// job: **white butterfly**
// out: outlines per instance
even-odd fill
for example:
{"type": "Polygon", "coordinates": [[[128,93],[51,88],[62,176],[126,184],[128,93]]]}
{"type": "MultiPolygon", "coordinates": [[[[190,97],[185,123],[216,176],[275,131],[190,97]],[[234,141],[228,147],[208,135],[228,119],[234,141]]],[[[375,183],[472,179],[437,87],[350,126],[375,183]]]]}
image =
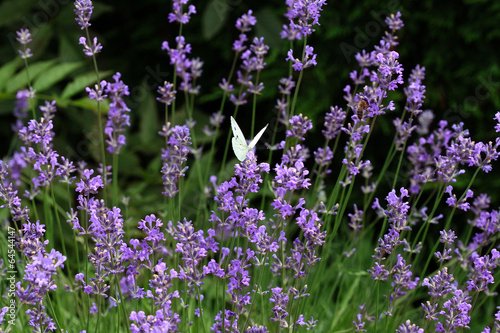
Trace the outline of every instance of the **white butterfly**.
{"type": "Polygon", "coordinates": [[[246,157],[246,154],[254,148],[256,144],[267,128],[268,124],[256,135],[252,141],[248,145],[243,134],[241,130],[233,117],[231,115],[231,123],[232,131],[234,136],[232,139],[232,144],[233,150],[236,156],[240,161],[244,161],[246,157]]]}

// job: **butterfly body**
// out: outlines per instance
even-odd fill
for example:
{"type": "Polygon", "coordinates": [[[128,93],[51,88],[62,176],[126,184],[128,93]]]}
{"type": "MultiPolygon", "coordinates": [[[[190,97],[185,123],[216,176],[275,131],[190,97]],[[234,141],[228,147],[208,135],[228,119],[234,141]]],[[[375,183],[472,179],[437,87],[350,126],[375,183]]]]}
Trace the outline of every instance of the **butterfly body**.
{"type": "Polygon", "coordinates": [[[247,153],[253,149],[260,138],[266,130],[268,125],[265,126],[252,140],[248,145],[241,130],[233,117],[231,115],[231,125],[233,134],[232,143],[233,150],[238,160],[243,161],[245,160],[247,153]]]}

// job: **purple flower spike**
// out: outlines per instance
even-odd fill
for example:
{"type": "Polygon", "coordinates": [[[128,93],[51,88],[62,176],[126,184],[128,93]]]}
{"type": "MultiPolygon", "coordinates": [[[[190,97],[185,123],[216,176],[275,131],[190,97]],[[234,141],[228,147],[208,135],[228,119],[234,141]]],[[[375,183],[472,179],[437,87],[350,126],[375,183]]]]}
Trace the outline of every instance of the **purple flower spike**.
{"type": "Polygon", "coordinates": [[[104,90],[108,83],[104,80],[102,80],[99,85],[95,83],[94,89],[87,87],[86,90],[89,94],[89,98],[91,99],[95,99],[97,101],[103,101],[107,96],[104,92],[104,90]]]}
{"type": "Polygon", "coordinates": [[[254,11],[250,10],[249,11],[241,16],[241,18],[238,18],[235,25],[237,29],[241,31],[241,33],[245,33],[251,31],[251,27],[255,25],[257,22],[256,18],[252,15],[254,11]]]}
{"type": "Polygon", "coordinates": [[[94,172],[94,170],[90,169],[86,169],[83,174],[81,179],[79,183],[76,184],[76,191],[80,193],[84,192],[83,193],[83,195],[87,196],[90,194],[97,194],[98,189],[104,187],[101,176],[99,175],[95,177],[90,178],[94,172]]]}
{"type": "Polygon", "coordinates": [[[294,58],[292,49],[289,50],[287,54],[288,56],[289,57],[284,60],[290,61],[294,64],[292,66],[295,71],[302,71],[302,70],[311,66],[316,66],[317,64],[316,59],[317,55],[313,53],[314,48],[306,44],[305,54],[303,59],[301,60],[297,58],[294,58]]]}
{"type": "Polygon", "coordinates": [[[495,126],[495,130],[496,132],[500,132],[500,112],[497,112],[495,115],[495,117],[493,119],[497,121],[497,124],[495,126]]]}
{"type": "Polygon", "coordinates": [[[23,50],[18,50],[18,51],[21,56],[21,58],[26,59],[31,57],[34,55],[31,53],[31,49],[26,47],[27,44],[32,41],[31,35],[29,30],[27,29],[22,29],[16,32],[17,35],[16,40],[23,46],[23,50]]]}
{"type": "Polygon", "coordinates": [[[400,325],[398,329],[396,329],[396,333],[424,333],[424,329],[419,328],[417,325],[413,324],[412,324],[410,320],[407,320],[404,324],[400,325]]]}
{"type": "Polygon", "coordinates": [[[75,9],[74,11],[77,16],[76,20],[81,27],[81,29],[87,28],[91,25],[89,21],[92,14],[93,9],[93,5],[91,0],[76,0],[74,4],[75,5],[75,9]]]}
{"type": "Polygon", "coordinates": [[[156,98],[158,101],[167,105],[171,105],[171,104],[175,99],[176,94],[177,90],[173,90],[173,84],[166,81],[165,81],[163,86],[159,86],[157,91],[161,96],[156,98]]]}
{"type": "Polygon", "coordinates": [[[185,171],[189,168],[181,166],[187,159],[187,155],[189,152],[188,146],[191,145],[191,140],[189,128],[186,126],[181,126],[177,125],[172,129],[167,129],[164,125],[164,130],[160,133],[168,137],[167,145],[167,149],[162,149],[162,155],[163,165],[161,170],[164,188],[164,192],[162,194],[169,197],[175,196],[178,192],[177,184],[180,178],[185,176],[185,171]]]}
{"type": "Polygon", "coordinates": [[[291,130],[287,130],[286,132],[286,136],[296,138],[300,140],[305,140],[304,136],[307,132],[313,128],[313,125],[311,120],[309,120],[307,116],[303,117],[301,113],[300,115],[293,116],[289,121],[290,125],[292,126],[291,130]]]}
{"type": "Polygon", "coordinates": [[[401,19],[402,14],[398,11],[396,14],[392,14],[391,12],[390,16],[385,19],[385,21],[389,27],[391,29],[395,31],[401,29],[404,25],[402,20],[401,19]]]}
{"type": "Polygon", "coordinates": [[[275,317],[270,318],[270,321],[279,322],[281,328],[287,328],[288,326],[286,319],[289,315],[286,308],[289,298],[288,294],[281,291],[284,290],[280,287],[276,287],[271,289],[273,294],[270,298],[269,301],[274,304],[272,311],[275,317]]]}
{"type": "Polygon", "coordinates": [[[124,134],[126,127],[130,127],[130,116],[127,114],[130,110],[123,99],[126,96],[130,94],[127,86],[120,80],[121,74],[117,72],[112,78],[116,81],[113,83],[107,83],[105,91],[111,100],[110,107],[108,113],[108,119],[105,127],[104,132],[108,137],[105,142],[108,144],[107,150],[111,153],[118,155],[122,147],[126,142],[126,138],[124,134]]]}
{"type": "Polygon", "coordinates": [[[183,12],[183,5],[187,4],[190,0],[174,0],[173,3],[173,12],[169,13],[168,18],[170,23],[175,22],[181,23],[182,24],[186,24],[188,23],[190,19],[192,14],[196,14],[196,10],[195,6],[191,4],[191,5],[188,6],[188,10],[187,12],[183,12]]]}
{"type": "Polygon", "coordinates": [[[287,0],[288,11],[284,16],[290,21],[289,26],[285,26],[284,30],[281,34],[282,38],[286,38],[290,39],[293,35],[296,39],[300,39],[302,35],[306,36],[311,34],[315,31],[314,26],[319,24],[320,13],[324,5],[326,5],[326,0],[287,0]]]}
{"type": "Polygon", "coordinates": [[[83,49],[84,54],[90,57],[98,53],[102,50],[102,46],[101,44],[97,42],[97,37],[94,37],[92,44],[87,44],[87,41],[85,37],[80,37],[79,42],[79,44],[84,45],[84,51],[83,49]]]}

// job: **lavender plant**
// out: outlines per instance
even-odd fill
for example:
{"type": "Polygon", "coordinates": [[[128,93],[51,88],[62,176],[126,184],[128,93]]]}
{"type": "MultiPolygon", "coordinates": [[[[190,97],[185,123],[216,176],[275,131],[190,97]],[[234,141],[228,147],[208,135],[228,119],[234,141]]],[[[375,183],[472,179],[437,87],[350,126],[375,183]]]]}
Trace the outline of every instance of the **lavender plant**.
{"type": "MultiPolygon", "coordinates": [[[[404,28],[401,13],[393,13],[384,20],[388,29],[372,50],[363,50],[354,56],[359,67],[350,72],[351,83],[344,88],[344,101],[326,111],[319,121],[298,112],[303,73],[314,70],[318,58],[309,42],[326,8],[326,1],[288,0],[281,37],[291,44],[281,61],[290,67],[279,82],[275,112],[259,115],[271,124],[256,136],[267,144],[242,144],[243,131],[249,127],[253,138],[259,97],[266,87],[261,80],[269,47],[261,36],[250,37],[257,20],[251,9],[235,21],[238,38],[233,42],[234,62],[220,82],[220,108],[203,125],[195,112],[202,76],[203,61],[196,57],[183,28],[197,12],[190,0],[174,0],[167,21],[180,27],[175,42],[159,42],[173,68],[172,78],[158,87],[157,101],[164,105],[164,123],[154,128],[164,145],[157,153],[155,204],[144,208],[148,215],[138,216],[132,202],[121,196],[129,185],[119,181],[124,168],[118,156],[127,150],[127,132],[134,110],[127,106],[129,89],[118,72],[108,82],[98,68],[102,46],[89,32],[94,7],[91,0],[77,0],[74,4],[77,24],[86,35],[79,38],[85,56],[91,58],[96,80],[85,90],[95,106],[95,122],[99,132],[99,152],[91,160],[73,160],[54,148],[54,124],[64,109],[57,100],[41,102],[29,78],[32,37],[27,29],[18,31],[19,53],[26,67],[28,87],[17,92],[12,128],[19,140],[13,152],[0,161],[0,197],[3,210],[2,238],[0,331],[5,332],[126,332],[274,332],[315,330],[321,332],[426,332],[500,331],[500,319],[496,291],[500,254],[498,250],[499,212],[491,206],[491,198],[474,186],[478,174],[490,172],[499,155],[500,138],[487,142],[475,141],[463,123],[451,124],[444,120],[434,122],[435,114],[423,108],[425,100],[425,68],[417,65],[408,76],[399,60],[397,32],[404,28]],[[387,145],[385,162],[370,161],[367,156],[380,119],[392,121],[392,142],[387,145]],[[233,126],[246,155],[231,149],[232,130],[228,120],[233,118],[250,126],[233,126]],[[321,146],[314,147],[308,138],[314,134],[323,135],[321,146]],[[404,106],[393,100],[396,92],[406,96],[404,106]],[[404,162],[412,166],[406,178],[401,177],[404,162]],[[189,200],[195,191],[199,200],[189,200]],[[393,174],[387,187],[383,181],[393,174]]],[[[500,133],[500,111],[492,128],[500,133]]]]}

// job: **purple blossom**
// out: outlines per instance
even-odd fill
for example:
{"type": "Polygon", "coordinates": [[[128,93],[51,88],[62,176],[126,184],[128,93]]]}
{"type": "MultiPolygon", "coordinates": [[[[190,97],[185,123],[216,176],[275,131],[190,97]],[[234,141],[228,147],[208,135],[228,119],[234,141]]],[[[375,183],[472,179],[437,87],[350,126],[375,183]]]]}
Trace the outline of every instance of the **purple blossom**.
{"type": "Polygon", "coordinates": [[[411,135],[414,130],[418,127],[413,125],[413,119],[411,118],[406,121],[403,121],[398,117],[392,121],[394,125],[396,130],[395,141],[396,149],[399,151],[403,150],[403,146],[404,147],[407,140],[411,135]]]}
{"type": "Polygon", "coordinates": [[[445,323],[438,322],[436,325],[436,332],[451,332],[456,331],[456,328],[462,328],[469,329],[468,325],[470,321],[469,311],[472,309],[471,298],[468,293],[458,289],[453,292],[454,296],[448,301],[443,304],[445,323]]]}
{"type": "Polygon", "coordinates": [[[154,300],[154,304],[161,307],[162,310],[171,314],[169,317],[173,317],[171,310],[171,306],[173,298],[180,298],[180,294],[177,290],[169,291],[173,286],[172,280],[179,277],[177,272],[173,269],[169,270],[165,263],[160,259],[158,263],[152,270],[153,275],[149,282],[150,290],[147,290],[146,294],[148,298],[152,298],[154,300]]]}
{"type": "Polygon", "coordinates": [[[491,272],[495,271],[498,266],[499,262],[500,252],[494,248],[491,252],[492,253],[491,258],[488,254],[482,257],[476,256],[473,261],[473,266],[470,267],[469,279],[466,284],[467,284],[467,291],[472,292],[478,292],[483,291],[488,289],[488,285],[494,283],[494,278],[491,272]]]}
{"type": "Polygon", "coordinates": [[[236,24],[235,25],[238,30],[240,30],[241,33],[245,33],[251,31],[251,27],[255,25],[257,22],[252,10],[249,10],[249,11],[236,20],[236,24]]]}
{"type": "Polygon", "coordinates": [[[64,267],[63,263],[67,258],[53,248],[50,253],[46,253],[44,249],[40,248],[36,255],[31,256],[28,260],[25,270],[25,274],[23,278],[28,284],[28,288],[19,289],[16,294],[24,302],[28,304],[35,305],[42,300],[45,295],[51,290],[56,290],[57,286],[52,276],[57,274],[57,269],[64,267]],[[37,295],[34,299],[27,295],[37,295]]]}
{"type": "Polygon", "coordinates": [[[414,280],[411,280],[412,272],[410,271],[411,265],[407,265],[401,254],[398,254],[396,263],[391,270],[392,277],[392,281],[391,285],[393,288],[389,297],[390,303],[389,308],[389,312],[393,312],[394,302],[395,300],[402,297],[406,295],[406,290],[410,290],[415,289],[418,283],[419,279],[417,276],[414,280]]]}
{"type": "Polygon", "coordinates": [[[327,140],[331,140],[335,138],[341,132],[340,130],[346,117],[346,112],[336,106],[334,107],[330,107],[330,112],[325,115],[325,121],[324,123],[325,129],[321,131],[327,140]]]}
{"type": "Polygon", "coordinates": [[[99,102],[99,101],[103,101],[107,96],[108,95],[104,94],[105,89],[108,84],[105,80],[102,80],[99,84],[95,84],[94,89],[92,89],[88,87],[86,87],[86,91],[89,93],[89,97],[90,99],[94,99],[99,102]]]}
{"type": "Polygon", "coordinates": [[[296,138],[300,140],[305,140],[304,136],[307,132],[313,128],[313,126],[312,121],[307,118],[307,116],[303,117],[301,113],[300,115],[296,115],[292,117],[289,121],[290,125],[291,125],[291,129],[286,131],[286,136],[296,138]]]}
{"type": "Polygon", "coordinates": [[[24,119],[27,115],[27,110],[29,106],[29,100],[35,98],[35,90],[30,87],[29,89],[17,91],[16,96],[16,101],[14,109],[13,114],[16,119],[15,123],[11,127],[14,133],[19,131],[24,125],[24,119]]]}
{"type": "Polygon", "coordinates": [[[275,170],[276,174],[275,181],[276,191],[279,197],[282,197],[280,187],[287,191],[296,190],[307,188],[311,185],[310,178],[306,177],[310,172],[304,167],[304,163],[298,160],[294,165],[289,167],[283,164],[280,165],[276,164],[275,170]]]}
{"type": "Polygon", "coordinates": [[[292,49],[289,50],[287,54],[288,56],[285,60],[292,62],[292,66],[295,71],[301,71],[311,66],[316,66],[317,64],[316,59],[317,55],[313,53],[314,50],[312,46],[306,45],[305,50],[304,58],[302,60],[297,58],[294,58],[292,49]]]}
{"type": "Polygon", "coordinates": [[[436,298],[440,298],[453,291],[453,283],[454,279],[453,275],[448,273],[448,269],[449,268],[445,267],[434,275],[432,277],[423,279],[422,286],[427,286],[429,290],[428,294],[434,299],[436,298]]]}
{"type": "Polygon", "coordinates": [[[356,79],[352,81],[357,84],[358,82],[362,84],[365,82],[363,78],[370,75],[369,71],[363,67],[368,67],[373,65],[375,62],[375,52],[372,52],[368,53],[364,50],[360,51],[362,52],[358,52],[355,56],[355,58],[358,62],[358,65],[362,68],[363,68],[359,75],[352,75],[351,73],[351,78],[356,78],[356,79]]]}
{"type": "Polygon", "coordinates": [[[87,41],[85,37],[80,37],[79,41],[79,45],[80,44],[84,46],[84,50],[83,51],[85,55],[90,57],[93,56],[98,53],[102,50],[102,46],[101,44],[97,42],[97,37],[93,38],[92,44],[87,44],[87,41]]]}
{"type": "Polygon", "coordinates": [[[193,85],[197,78],[201,76],[203,63],[199,58],[191,59],[186,56],[191,53],[191,45],[186,43],[184,36],[177,36],[175,40],[177,44],[175,48],[171,48],[168,42],[164,41],[162,44],[162,50],[166,50],[170,58],[170,64],[173,65],[176,71],[176,75],[181,77],[182,81],[178,88],[181,90],[193,94],[198,94],[199,90],[199,86],[195,86],[193,85]]]}
{"type": "Polygon", "coordinates": [[[425,318],[430,320],[432,321],[436,321],[438,320],[438,316],[442,315],[446,312],[444,311],[437,311],[439,304],[435,302],[434,301],[432,305],[428,300],[425,304],[421,303],[421,305],[426,316],[425,318]]]}
{"type": "Polygon", "coordinates": [[[401,19],[402,14],[398,11],[395,15],[391,13],[390,16],[385,19],[386,24],[390,27],[389,28],[393,30],[397,30],[401,29],[404,25],[402,20],[401,19]]]}
{"type": "Polygon", "coordinates": [[[378,82],[380,85],[380,89],[385,90],[395,90],[398,84],[402,84],[403,80],[402,75],[403,69],[402,65],[398,61],[399,55],[396,51],[391,51],[386,54],[380,53],[376,54],[376,63],[378,67],[378,72],[380,75],[375,74],[377,73],[372,74],[371,79],[374,82],[378,82]],[[397,75],[395,79],[393,79],[393,75],[397,75]]]}
{"type": "Polygon", "coordinates": [[[22,59],[26,59],[31,57],[34,55],[31,53],[31,49],[26,47],[26,45],[32,41],[31,32],[27,29],[22,29],[16,32],[17,36],[16,39],[21,45],[23,49],[18,51],[21,56],[22,59]]]}
{"type": "Polygon", "coordinates": [[[446,231],[444,230],[440,231],[440,236],[441,234],[440,241],[440,242],[444,243],[449,246],[451,246],[457,237],[454,232],[454,231],[450,229],[451,230],[446,231]]]}
{"type": "Polygon", "coordinates": [[[56,172],[56,176],[60,177],[62,179],[58,182],[69,184],[68,185],[73,183],[73,182],[76,178],[76,176],[71,176],[76,170],[75,166],[74,168],[74,163],[65,157],[61,155],[61,161],[58,165],[56,172]]]}
{"type": "Polygon", "coordinates": [[[408,319],[406,322],[398,327],[398,329],[396,329],[396,333],[424,333],[424,329],[420,328],[416,325],[411,323],[410,319],[409,321],[408,319]]]}
{"type": "Polygon", "coordinates": [[[174,332],[178,331],[177,325],[181,322],[178,314],[172,314],[171,311],[166,313],[161,309],[157,310],[155,315],[148,315],[147,317],[144,311],[135,312],[137,311],[132,311],[129,317],[129,319],[133,322],[130,327],[131,332],[135,333],[152,332],[174,332]]]}
{"type": "Polygon", "coordinates": [[[365,330],[364,328],[366,324],[367,323],[363,321],[363,315],[362,313],[358,313],[356,316],[356,321],[354,321],[352,322],[355,328],[355,332],[367,332],[366,328],[365,330]]]}
{"type": "Polygon", "coordinates": [[[349,219],[350,222],[349,222],[348,226],[355,231],[360,230],[363,226],[363,211],[358,209],[356,204],[354,204],[354,212],[353,214],[349,213],[348,215],[349,219]]]}
{"type": "Polygon", "coordinates": [[[471,208],[470,207],[470,203],[466,202],[467,199],[473,197],[473,191],[469,189],[466,193],[464,197],[457,201],[456,195],[452,193],[453,187],[449,184],[446,188],[445,193],[449,193],[449,197],[446,201],[446,202],[449,206],[458,208],[464,211],[466,211],[471,208]]]}
{"type": "Polygon", "coordinates": [[[163,226],[163,222],[153,214],[147,216],[142,220],[138,224],[138,228],[147,234],[147,235],[144,239],[151,242],[153,250],[159,248],[161,244],[165,239],[164,233],[159,230],[163,226]]]}
{"type": "Polygon", "coordinates": [[[130,127],[130,116],[127,114],[130,110],[123,99],[124,96],[128,96],[130,94],[127,86],[120,80],[121,74],[117,72],[112,78],[116,81],[113,83],[107,83],[105,91],[111,100],[111,101],[108,113],[108,119],[105,127],[104,132],[108,137],[105,142],[108,144],[107,150],[111,153],[118,155],[121,149],[126,143],[126,138],[124,134],[126,127],[130,127]]]}
{"type": "Polygon", "coordinates": [[[19,130],[19,137],[26,145],[20,148],[24,156],[25,161],[33,165],[33,170],[39,171],[37,177],[32,178],[33,187],[32,192],[28,192],[28,197],[33,197],[39,192],[38,189],[41,186],[49,186],[57,173],[59,154],[52,149],[52,142],[54,135],[52,121],[41,118],[40,123],[33,119],[27,124],[29,125],[19,130]]]}
{"type": "Polygon", "coordinates": [[[301,209],[299,217],[298,216],[296,220],[298,225],[304,233],[304,238],[312,244],[316,246],[320,246],[324,244],[326,236],[326,231],[320,231],[323,223],[319,218],[316,212],[306,209],[301,209]]]}
{"type": "Polygon", "coordinates": [[[171,103],[175,100],[176,96],[176,90],[173,90],[173,84],[166,81],[165,81],[163,86],[159,86],[157,91],[160,95],[161,96],[156,98],[158,101],[167,105],[171,105],[171,103]]]}
{"type": "Polygon", "coordinates": [[[49,317],[45,310],[45,306],[40,303],[39,305],[31,309],[26,310],[26,314],[28,314],[29,318],[29,325],[33,327],[32,332],[44,332],[53,331],[57,328],[52,318],[49,317]]]}
{"type": "Polygon", "coordinates": [[[417,117],[418,123],[416,131],[419,135],[425,135],[429,133],[429,128],[434,118],[434,113],[430,110],[426,110],[421,113],[420,113],[418,119],[417,117]]]}
{"type": "MultiPolygon", "coordinates": [[[[405,95],[407,96],[407,106],[404,108],[415,115],[421,114],[422,110],[420,109],[425,98],[425,85],[421,85],[421,81],[412,81],[412,77],[410,76],[409,86],[404,88],[405,95]]],[[[418,67],[414,70],[420,70],[419,65],[418,67]]],[[[422,73],[425,69],[425,66],[422,70],[422,73]]]]}
{"type": "Polygon", "coordinates": [[[224,312],[220,311],[214,318],[214,323],[210,329],[211,331],[216,332],[239,332],[238,324],[239,316],[234,312],[226,309],[224,312]]]}
{"type": "Polygon", "coordinates": [[[2,325],[5,321],[5,316],[9,311],[9,307],[5,306],[6,307],[0,308],[0,325],[2,325]]]}
{"type": "Polygon", "coordinates": [[[163,165],[161,170],[164,188],[164,192],[162,194],[169,197],[175,196],[178,192],[178,186],[177,184],[180,178],[185,176],[185,172],[189,167],[183,167],[183,163],[187,160],[187,155],[189,152],[188,146],[191,145],[191,140],[189,128],[185,125],[181,126],[177,125],[173,128],[167,128],[163,125],[163,131],[159,133],[167,138],[167,148],[162,150],[162,156],[163,165]]]}
{"type": "Polygon", "coordinates": [[[246,97],[246,93],[244,92],[237,97],[233,94],[230,95],[230,101],[236,106],[238,106],[243,105],[247,103],[246,97]]]}
{"type": "Polygon", "coordinates": [[[234,89],[233,85],[229,83],[226,79],[227,78],[223,78],[221,83],[219,83],[219,87],[226,93],[230,93],[234,91],[234,89]]]}
{"type": "Polygon", "coordinates": [[[22,128],[19,132],[19,136],[26,146],[31,146],[32,143],[36,144],[44,151],[48,151],[55,134],[52,130],[53,129],[53,125],[51,120],[46,120],[42,118],[40,123],[33,119],[30,120],[27,127],[22,128]]]}
{"type": "Polygon", "coordinates": [[[174,22],[178,22],[182,24],[187,24],[189,21],[192,14],[196,14],[196,10],[195,6],[191,4],[191,5],[188,6],[188,10],[187,12],[183,12],[183,5],[187,4],[190,0],[174,0],[173,3],[173,12],[169,13],[168,18],[170,23],[174,22]]]}
{"type": "Polygon", "coordinates": [[[280,94],[286,95],[290,95],[291,94],[291,90],[295,87],[296,84],[292,77],[291,76],[289,77],[280,79],[278,87],[280,94]]]}
{"type": "Polygon", "coordinates": [[[215,253],[218,251],[218,243],[214,240],[215,232],[212,228],[207,231],[208,236],[204,238],[204,234],[203,230],[195,231],[191,221],[184,218],[183,222],[178,222],[176,227],[172,226],[170,221],[167,231],[177,242],[175,252],[179,252],[182,256],[183,265],[179,265],[179,279],[187,282],[188,288],[195,287],[199,287],[204,284],[203,280],[206,274],[206,270],[203,267],[199,268],[198,267],[201,262],[210,252],[215,253]]]}
{"type": "Polygon", "coordinates": [[[20,281],[16,283],[17,288],[16,295],[24,304],[36,305],[41,302],[47,293],[51,290],[54,290],[58,287],[52,277],[57,274],[57,268],[63,268],[66,257],[57,251],[52,249],[50,253],[46,252],[45,248],[48,243],[48,240],[43,241],[43,237],[45,232],[44,226],[37,221],[34,225],[29,221],[23,225],[22,233],[18,240],[16,245],[26,257],[26,262],[25,273],[23,280],[27,282],[27,286],[23,287],[20,281]]]}
{"type": "Polygon", "coordinates": [[[372,279],[373,280],[379,280],[383,281],[387,280],[390,272],[385,269],[385,265],[381,265],[377,262],[375,262],[375,266],[368,270],[372,279]]]}
{"type": "Polygon", "coordinates": [[[287,0],[286,3],[288,7],[288,10],[285,16],[289,21],[289,26],[285,26],[284,30],[281,34],[282,38],[288,38],[291,40],[292,35],[296,39],[300,39],[302,35],[306,36],[315,31],[314,26],[319,24],[320,13],[323,9],[322,7],[326,4],[326,0],[287,0]]]}
{"type": "Polygon", "coordinates": [[[56,109],[56,102],[54,99],[52,102],[46,101],[45,102],[44,106],[40,106],[40,110],[42,111],[42,117],[45,119],[50,120],[54,118],[54,114],[57,110],[56,109]]]}
{"type": "MultiPolygon", "coordinates": [[[[316,163],[321,167],[327,167],[331,162],[334,156],[329,146],[328,147],[327,145],[325,149],[321,148],[318,148],[318,150],[314,152],[315,159],[315,163],[316,163]]],[[[332,170],[326,170],[323,172],[328,173],[332,172],[330,171],[332,170]]],[[[325,174],[324,175],[320,175],[320,176],[324,176],[325,174]]]]}
{"type": "Polygon", "coordinates": [[[87,28],[91,25],[89,21],[92,14],[93,9],[93,5],[91,0],[77,0],[74,2],[75,8],[74,12],[77,16],[76,20],[81,27],[81,29],[87,28]]]}
{"type": "Polygon", "coordinates": [[[31,33],[30,33],[29,29],[22,29],[16,32],[17,36],[16,39],[21,45],[25,45],[32,41],[31,33]]]}
{"type": "Polygon", "coordinates": [[[90,177],[94,174],[94,169],[85,169],[82,176],[81,180],[76,185],[76,191],[83,194],[84,196],[88,196],[90,194],[97,194],[99,188],[104,188],[101,175],[99,175],[94,177],[90,177]]]}
{"type": "Polygon", "coordinates": [[[497,124],[495,126],[495,130],[496,132],[500,132],[500,112],[497,112],[495,115],[495,117],[493,119],[497,121],[497,124]]]}
{"type": "Polygon", "coordinates": [[[286,309],[287,304],[289,299],[287,293],[282,292],[283,288],[276,287],[271,289],[272,295],[269,300],[274,305],[272,309],[274,316],[270,318],[270,321],[279,322],[281,328],[288,328],[288,324],[285,318],[289,315],[286,309]]]}

